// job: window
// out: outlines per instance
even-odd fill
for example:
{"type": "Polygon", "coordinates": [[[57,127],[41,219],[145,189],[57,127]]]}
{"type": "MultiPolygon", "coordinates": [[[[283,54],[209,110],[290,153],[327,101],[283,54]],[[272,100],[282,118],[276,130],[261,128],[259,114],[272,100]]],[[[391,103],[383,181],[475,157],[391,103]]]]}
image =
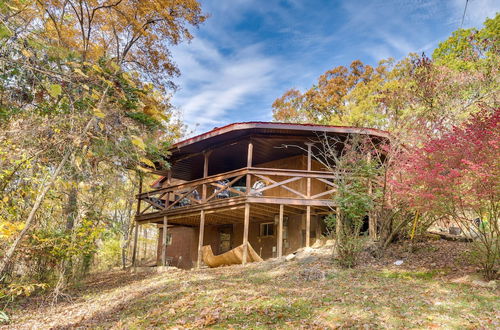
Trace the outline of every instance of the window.
{"type": "Polygon", "coordinates": [[[167,232],[166,243],[167,245],[171,245],[172,243],[172,234],[167,232]]]}
{"type": "Polygon", "coordinates": [[[274,222],[271,222],[267,223],[262,223],[260,226],[260,236],[263,237],[270,236],[274,236],[274,222]]]}

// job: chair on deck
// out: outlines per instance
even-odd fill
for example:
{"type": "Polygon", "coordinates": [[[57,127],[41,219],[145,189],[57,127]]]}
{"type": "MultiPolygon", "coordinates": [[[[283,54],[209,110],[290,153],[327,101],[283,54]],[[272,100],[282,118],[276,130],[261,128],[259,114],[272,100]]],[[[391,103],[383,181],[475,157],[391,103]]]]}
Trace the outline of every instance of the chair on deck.
{"type": "MultiPolygon", "coordinates": [[[[175,207],[179,207],[191,205],[191,201],[187,196],[179,201],[175,207]]],[[[192,197],[196,200],[201,200],[200,194],[199,194],[197,190],[193,190],[188,196],[192,197]]]]}
{"type": "Polygon", "coordinates": [[[263,188],[266,187],[266,183],[260,180],[257,180],[253,185],[250,191],[250,195],[259,197],[263,196],[263,194],[260,190],[260,193],[258,190],[263,188]]]}
{"type": "Polygon", "coordinates": [[[152,207],[157,210],[160,210],[165,207],[165,201],[156,197],[147,197],[146,199],[150,201],[152,203],[152,207]]]}
{"type": "MultiPolygon", "coordinates": [[[[225,198],[229,198],[230,196],[230,191],[227,189],[222,190],[222,188],[216,188],[215,187],[214,192],[218,192],[216,196],[216,197],[220,199],[225,198]]],[[[223,179],[216,182],[217,184],[225,186],[231,182],[227,179],[223,179]]]]}

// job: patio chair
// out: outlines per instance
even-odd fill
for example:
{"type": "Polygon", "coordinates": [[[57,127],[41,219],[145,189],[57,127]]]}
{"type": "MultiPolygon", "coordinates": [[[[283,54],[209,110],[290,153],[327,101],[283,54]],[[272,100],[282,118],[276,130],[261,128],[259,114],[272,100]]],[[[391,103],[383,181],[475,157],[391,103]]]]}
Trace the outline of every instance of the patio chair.
{"type": "Polygon", "coordinates": [[[263,194],[263,193],[258,191],[258,190],[263,188],[267,186],[266,185],[265,182],[261,181],[262,180],[257,180],[253,185],[250,191],[250,195],[255,196],[261,197],[263,194]]]}
{"type": "MultiPolygon", "coordinates": [[[[229,198],[230,196],[230,192],[228,189],[222,190],[222,188],[216,188],[215,187],[214,192],[218,192],[216,196],[216,197],[220,199],[225,198],[229,198]]],[[[224,179],[216,182],[217,184],[225,186],[226,185],[230,182],[228,179],[224,179]]]]}

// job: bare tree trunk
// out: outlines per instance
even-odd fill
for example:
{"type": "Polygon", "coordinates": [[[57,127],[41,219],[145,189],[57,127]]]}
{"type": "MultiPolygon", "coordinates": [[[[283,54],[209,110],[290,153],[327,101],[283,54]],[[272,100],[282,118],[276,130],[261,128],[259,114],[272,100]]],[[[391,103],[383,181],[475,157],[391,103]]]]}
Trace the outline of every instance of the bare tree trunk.
{"type": "Polygon", "coordinates": [[[124,232],[124,243],[122,247],[122,269],[124,270],[126,269],[127,255],[130,244],[130,239],[132,232],[133,228],[132,223],[133,219],[132,214],[133,201],[131,199],[128,204],[127,211],[127,221],[125,225],[124,232]]]}
{"type": "MultiPolygon", "coordinates": [[[[54,183],[66,163],[75,150],[74,147],[70,147],[66,152],[60,162],[56,169],[53,173],[48,181],[45,181],[42,189],[38,195],[32,208],[25,222],[25,226],[6,253],[5,253],[4,257],[0,262],[0,278],[4,273],[20,243],[26,234],[31,228],[34,222],[36,213],[41,205],[47,193],[54,183]]],[[[90,128],[94,121],[94,117],[90,119],[82,132],[81,137],[85,136],[85,135],[90,128]]]]}
{"type": "Polygon", "coordinates": [[[147,245],[148,237],[148,231],[146,226],[144,226],[143,231],[143,261],[147,261],[147,253],[148,243],[147,245]]]}
{"type": "Polygon", "coordinates": [[[74,225],[76,217],[77,217],[78,209],[77,201],[78,197],[78,191],[76,187],[72,187],[69,192],[68,195],[68,199],[67,204],[65,210],[66,218],[67,216],[66,223],[66,230],[69,232],[73,230],[74,225]]]}
{"type": "MultiPolygon", "coordinates": [[[[38,195],[36,200],[30,212],[28,217],[25,222],[25,225],[23,229],[19,234],[0,262],[0,277],[3,275],[8,265],[11,261],[13,256],[21,241],[34,223],[35,215],[42,203],[47,193],[59,175],[62,169],[73,152],[72,148],[65,153],[58,166],[52,175],[49,180],[44,183],[44,186],[41,191],[38,195]]],[[[92,120],[88,122],[90,124],[92,120]]]]}
{"type": "MultiPolygon", "coordinates": [[[[38,195],[32,208],[25,222],[25,226],[13,243],[11,247],[8,249],[0,263],[0,278],[1,278],[10,262],[21,241],[29,230],[30,230],[34,222],[36,213],[44,200],[45,196],[56,180],[64,166],[75,151],[75,147],[70,146],[64,155],[56,169],[48,181],[45,181],[42,189],[38,195]]],[[[95,117],[92,117],[88,122],[79,136],[75,141],[79,140],[85,136],[95,121],[95,117]]],[[[101,106],[104,100],[109,87],[108,85],[103,92],[98,104],[97,109],[101,106]]]]}

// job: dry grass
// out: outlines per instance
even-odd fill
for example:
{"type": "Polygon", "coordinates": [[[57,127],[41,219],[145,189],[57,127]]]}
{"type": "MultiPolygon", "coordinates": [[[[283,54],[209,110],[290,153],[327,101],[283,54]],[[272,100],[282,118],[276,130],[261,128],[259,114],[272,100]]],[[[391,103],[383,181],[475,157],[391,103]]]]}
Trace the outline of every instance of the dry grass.
{"type": "Polygon", "coordinates": [[[500,328],[500,302],[498,289],[474,286],[467,283],[456,283],[455,279],[474,270],[462,259],[465,243],[438,242],[417,245],[414,253],[408,255],[404,246],[397,247],[384,259],[372,260],[367,256],[362,265],[352,270],[339,270],[325,253],[288,262],[274,262],[196,271],[174,271],[132,274],[125,272],[98,274],[89,279],[80,289],[73,292],[73,300],[50,307],[37,304],[39,297],[14,306],[10,328],[149,328],[158,327],[197,328],[207,326],[219,328],[266,328],[270,327],[287,328],[335,328],[339,327],[370,328],[427,328],[434,327],[457,328],[500,328]],[[405,258],[405,263],[400,267],[392,265],[395,256],[405,258]],[[453,250],[444,256],[439,252],[446,248],[453,250]],[[309,275],[320,274],[317,278],[309,275]]]}

